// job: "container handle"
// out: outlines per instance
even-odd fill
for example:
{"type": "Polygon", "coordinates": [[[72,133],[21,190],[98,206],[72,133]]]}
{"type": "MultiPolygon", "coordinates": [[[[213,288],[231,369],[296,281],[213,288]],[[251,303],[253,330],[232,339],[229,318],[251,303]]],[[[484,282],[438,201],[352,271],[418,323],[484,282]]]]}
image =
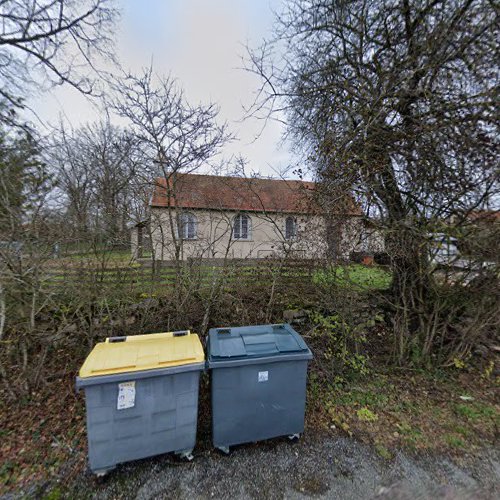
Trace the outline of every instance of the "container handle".
{"type": "Polygon", "coordinates": [[[190,330],[180,330],[178,331],[173,331],[172,334],[173,337],[185,336],[190,335],[190,330]]]}
{"type": "Polygon", "coordinates": [[[127,340],[127,336],[118,336],[114,337],[111,337],[107,338],[107,342],[110,343],[124,342],[127,340]]]}
{"type": "MultiPolygon", "coordinates": [[[[190,330],[180,330],[178,331],[166,332],[154,334],[150,334],[153,336],[162,336],[173,337],[188,336],[191,334],[190,330]]],[[[129,340],[127,336],[117,336],[113,337],[108,337],[106,340],[107,343],[115,343],[124,342],[129,340]]],[[[140,335],[135,335],[130,337],[130,342],[131,341],[141,340],[142,336],[140,335]]]]}

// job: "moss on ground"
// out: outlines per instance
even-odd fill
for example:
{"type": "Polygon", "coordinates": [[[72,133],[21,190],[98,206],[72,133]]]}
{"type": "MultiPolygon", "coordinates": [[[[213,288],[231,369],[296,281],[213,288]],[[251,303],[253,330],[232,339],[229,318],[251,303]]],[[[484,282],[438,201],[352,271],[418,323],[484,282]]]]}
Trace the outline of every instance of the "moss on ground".
{"type": "Polygon", "coordinates": [[[498,388],[495,382],[486,380],[478,372],[456,373],[450,370],[446,379],[415,373],[381,369],[372,371],[370,375],[331,385],[329,381],[316,376],[308,391],[310,411],[309,416],[316,426],[321,425],[336,432],[342,432],[377,446],[380,442],[388,452],[392,449],[403,448],[415,451],[450,452],[473,452],[483,446],[495,444],[500,420],[500,409],[497,396],[498,388]]]}

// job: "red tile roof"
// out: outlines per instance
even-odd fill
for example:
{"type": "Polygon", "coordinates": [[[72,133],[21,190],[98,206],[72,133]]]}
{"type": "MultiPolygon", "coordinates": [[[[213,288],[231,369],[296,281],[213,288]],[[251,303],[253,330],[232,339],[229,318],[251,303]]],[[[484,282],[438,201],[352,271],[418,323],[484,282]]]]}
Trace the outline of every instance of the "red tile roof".
{"type": "MultiPolygon", "coordinates": [[[[285,213],[314,213],[325,212],[320,208],[315,195],[317,185],[313,182],[291,180],[235,177],[193,174],[178,174],[168,179],[168,185],[171,189],[167,189],[167,180],[163,178],[157,178],[151,204],[152,207],[179,207],[193,209],[205,209],[285,213]]],[[[346,215],[361,215],[361,209],[356,205],[351,197],[348,203],[351,207],[346,215]]]]}
{"type": "Polygon", "coordinates": [[[166,179],[162,178],[157,179],[151,205],[155,207],[179,206],[183,208],[202,209],[220,209],[242,211],[258,211],[294,213],[308,213],[320,210],[312,198],[316,183],[292,180],[283,180],[190,174],[178,174],[169,178],[170,194],[170,201],[168,194],[166,179]]]}
{"type": "Polygon", "coordinates": [[[477,210],[475,211],[471,211],[466,217],[471,220],[477,221],[500,222],[500,210],[477,210]]]}

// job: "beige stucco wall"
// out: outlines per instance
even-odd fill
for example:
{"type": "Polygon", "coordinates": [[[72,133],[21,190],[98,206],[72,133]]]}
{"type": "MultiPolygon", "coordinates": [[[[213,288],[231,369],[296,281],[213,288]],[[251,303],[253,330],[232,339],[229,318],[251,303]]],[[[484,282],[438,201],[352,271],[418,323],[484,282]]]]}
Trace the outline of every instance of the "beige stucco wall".
{"type": "MultiPolygon", "coordinates": [[[[285,222],[288,214],[279,214],[248,212],[251,220],[250,240],[236,240],[231,238],[231,229],[234,218],[239,212],[229,211],[189,210],[197,219],[197,238],[193,240],[177,240],[180,245],[180,259],[197,258],[213,259],[232,258],[259,258],[288,256],[299,258],[321,259],[328,256],[327,227],[323,216],[296,215],[298,236],[292,240],[285,240],[285,222]]],[[[332,236],[340,239],[338,258],[347,259],[352,251],[360,251],[375,252],[383,250],[383,240],[372,230],[367,230],[359,217],[349,217],[341,220],[338,234],[332,236]]],[[[157,260],[175,260],[175,245],[170,220],[176,226],[176,211],[163,208],[152,208],[151,213],[151,230],[153,251],[157,260]]]]}
{"type": "Polygon", "coordinates": [[[362,252],[371,253],[371,254],[384,251],[384,239],[382,233],[373,227],[367,227],[363,220],[358,217],[352,217],[342,222],[342,247],[341,252],[344,257],[349,256],[351,252],[362,252]]]}
{"type": "MultiPolygon", "coordinates": [[[[246,240],[236,240],[231,238],[231,230],[233,219],[239,212],[227,211],[191,210],[190,212],[197,217],[197,240],[182,240],[180,259],[195,258],[263,258],[273,256],[293,256],[303,258],[322,258],[326,255],[325,225],[322,217],[296,215],[298,235],[292,240],[284,240],[286,214],[271,214],[252,212],[247,213],[251,220],[250,238],[246,240]]],[[[170,217],[175,225],[176,215],[174,210],[152,208],[151,220],[152,242],[156,260],[175,260],[175,246],[171,228],[170,217]]]]}
{"type": "Polygon", "coordinates": [[[365,251],[369,253],[377,253],[385,251],[385,243],[384,238],[382,232],[374,228],[365,228],[361,236],[359,244],[360,248],[360,251],[365,251]]]}

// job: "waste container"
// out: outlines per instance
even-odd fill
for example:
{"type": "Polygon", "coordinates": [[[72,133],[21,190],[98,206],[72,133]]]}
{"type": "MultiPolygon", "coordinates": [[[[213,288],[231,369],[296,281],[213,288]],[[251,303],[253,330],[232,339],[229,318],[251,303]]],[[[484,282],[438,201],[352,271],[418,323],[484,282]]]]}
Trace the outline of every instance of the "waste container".
{"type": "Polygon", "coordinates": [[[231,445],[262,440],[279,436],[298,437],[304,428],[307,368],[308,360],[312,359],[312,353],[300,335],[289,324],[279,324],[228,328],[215,328],[210,330],[207,345],[207,363],[211,376],[212,429],[214,446],[227,453],[231,445]]]}
{"type": "Polygon", "coordinates": [[[203,347],[197,335],[185,331],[122,337],[112,337],[96,345],[85,361],[76,380],[76,386],[85,390],[89,462],[92,471],[101,475],[112,469],[119,463],[173,451],[190,459],[196,438],[199,379],[200,372],[205,368],[203,347]]]}

